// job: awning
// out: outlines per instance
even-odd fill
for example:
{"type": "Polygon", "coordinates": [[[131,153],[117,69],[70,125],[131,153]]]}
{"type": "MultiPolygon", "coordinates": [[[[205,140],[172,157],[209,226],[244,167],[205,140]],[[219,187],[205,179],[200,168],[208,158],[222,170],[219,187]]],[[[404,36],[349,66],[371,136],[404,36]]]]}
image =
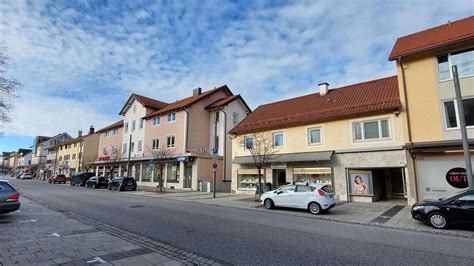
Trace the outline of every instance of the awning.
{"type": "MultiPolygon", "coordinates": [[[[323,151],[321,152],[295,153],[287,154],[276,154],[271,157],[268,161],[268,163],[276,163],[299,162],[308,162],[325,161],[329,161],[334,151],[323,151]]],[[[254,164],[253,156],[240,156],[242,157],[237,157],[233,159],[232,164],[254,164]]]]}

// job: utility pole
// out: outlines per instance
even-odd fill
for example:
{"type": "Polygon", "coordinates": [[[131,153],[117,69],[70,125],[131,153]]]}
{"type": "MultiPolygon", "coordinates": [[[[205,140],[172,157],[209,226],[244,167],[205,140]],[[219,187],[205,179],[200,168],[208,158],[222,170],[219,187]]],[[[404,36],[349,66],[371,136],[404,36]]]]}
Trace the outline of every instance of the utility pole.
{"type": "Polygon", "coordinates": [[[130,164],[131,150],[132,134],[130,134],[128,148],[128,152],[127,169],[127,178],[131,177],[130,176],[130,164]]]}
{"type": "Polygon", "coordinates": [[[216,198],[216,183],[217,179],[216,176],[217,168],[218,144],[217,127],[219,111],[218,109],[215,115],[214,135],[214,148],[212,153],[213,163],[213,198],[216,198]]]}
{"type": "Polygon", "coordinates": [[[457,67],[458,66],[454,65],[452,67],[452,71],[454,84],[459,117],[460,127],[461,132],[464,156],[466,167],[466,175],[468,180],[468,186],[470,190],[474,189],[471,159],[469,145],[468,137],[465,119],[464,108],[462,100],[462,97],[457,67]]]}

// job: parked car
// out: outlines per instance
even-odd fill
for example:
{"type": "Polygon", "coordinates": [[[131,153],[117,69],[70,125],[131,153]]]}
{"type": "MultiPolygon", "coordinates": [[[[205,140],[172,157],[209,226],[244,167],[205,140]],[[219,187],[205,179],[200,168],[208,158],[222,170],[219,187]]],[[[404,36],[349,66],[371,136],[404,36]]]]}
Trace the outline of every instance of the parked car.
{"type": "Polygon", "coordinates": [[[55,184],[58,183],[63,183],[65,184],[67,180],[66,176],[62,174],[58,174],[56,175],[51,175],[53,176],[49,177],[48,182],[51,183],[55,184]]]}
{"type": "Polygon", "coordinates": [[[275,190],[264,193],[260,199],[265,208],[270,209],[277,207],[286,207],[304,209],[308,209],[313,214],[319,214],[324,211],[328,211],[336,205],[331,186],[327,184],[311,183],[307,183],[305,184],[285,185],[275,190]]]}
{"type": "Polygon", "coordinates": [[[414,204],[411,210],[412,218],[420,221],[429,223],[434,228],[439,229],[443,229],[447,228],[451,225],[457,224],[458,225],[474,225],[474,190],[467,190],[445,198],[441,198],[437,200],[429,200],[414,204]]]}
{"type": "Polygon", "coordinates": [[[128,177],[130,178],[124,177],[115,177],[109,182],[108,187],[108,189],[111,190],[121,191],[128,190],[135,191],[137,188],[137,184],[134,178],[128,177]]]}
{"type": "Polygon", "coordinates": [[[27,173],[24,173],[20,175],[20,179],[32,179],[32,178],[31,174],[27,173]]]}
{"type": "Polygon", "coordinates": [[[83,187],[89,178],[96,175],[93,173],[89,173],[85,172],[87,173],[77,173],[72,176],[71,179],[70,185],[73,186],[77,185],[76,184],[83,187]]]}
{"type": "Polygon", "coordinates": [[[18,191],[14,188],[6,181],[0,180],[0,214],[3,214],[15,211],[19,209],[20,207],[19,197],[20,195],[18,191]]]}
{"type": "Polygon", "coordinates": [[[92,188],[94,189],[102,187],[104,188],[108,188],[108,184],[109,182],[107,178],[100,176],[102,177],[98,177],[94,176],[90,178],[86,181],[85,186],[88,188],[92,188]]]}

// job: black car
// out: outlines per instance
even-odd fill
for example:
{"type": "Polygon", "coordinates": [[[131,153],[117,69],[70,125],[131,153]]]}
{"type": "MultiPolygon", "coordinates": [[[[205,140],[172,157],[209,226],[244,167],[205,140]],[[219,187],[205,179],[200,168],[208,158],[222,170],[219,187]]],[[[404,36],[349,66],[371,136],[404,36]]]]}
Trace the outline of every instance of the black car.
{"type": "Polygon", "coordinates": [[[426,201],[412,205],[411,213],[413,218],[420,221],[427,222],[433,227],[437,229],[444,229],[451,225],[457,224],[460,225],[474,225],[474,190],[467,190],[469,191],[464,191],[449,197],[439,199],[439,200],[426,201]]]}
{"type": "Polygon", "coordinates": [[[85,186],[85,183],[92,177],[96,175],[93,173],[75,173],[71,178],[70,184],[71,186],[75,186],[77,184],[80,186],[85,186]]]}
{"type": "Polygon", "coordinates": [[[102,188],[107,188],[108,186],[108,179],[104,177],[100,176],[100,177],[93,176],[86,181],[85,186],[88,188],[92,188],[94,189],[104,187],[102,188]]]}
{"type": "Polygon", "coordinates": [[[129,178],[125,177],[115,177],[109,182],[108,187],[108,189],[111,190],[121,191],[128,190],[135,191],[137,188],[137,184],[134,178],[130,177],[129,178]]]}
{"type": "Polygon", "coordinates": [[[0,180],[0,214],[3,214],[15,211],[19,209],[20,207],[19,196],[20,196],[17,190],[10,185],[7,181],[4,181],[0,180]]]}

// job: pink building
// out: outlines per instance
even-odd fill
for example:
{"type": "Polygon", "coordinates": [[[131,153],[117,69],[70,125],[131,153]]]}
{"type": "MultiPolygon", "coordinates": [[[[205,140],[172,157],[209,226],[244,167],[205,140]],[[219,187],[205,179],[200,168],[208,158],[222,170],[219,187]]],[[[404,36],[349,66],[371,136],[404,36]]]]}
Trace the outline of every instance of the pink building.
{"type": "Polygon", "coordinates": [[[234,95],[226,85],[203,92],[200,88],[195,89],[190,97],[169,104],[139,95],[132,94],[120,112],[125,119],[98,131],[102,134],[100,138],[99,157],[100,161],[97,168],[97,175],[111,175],[107,171],[108,165],[113,164],[118,165],[113,170],[115,175],[126,175],[128,155],[130,151],[130,174],[142,185],[155,187],[158,183],[158,172],[154,164],[153,150],[166,150],[169,158],[163,174],[165,187],[170,188],[198,190],[200,182],[213,180],[212,148],[218,148],[217,188],[221,191],[230,191],[231,173],[231,142],[227,132],[248,115],[250,109],[240,95],[234,95]],[[117,136],[110,136],[114,129],[119,131],[117,136]],[[115,159],[116,154],[120,154],[120,160],[115,159]]]}

